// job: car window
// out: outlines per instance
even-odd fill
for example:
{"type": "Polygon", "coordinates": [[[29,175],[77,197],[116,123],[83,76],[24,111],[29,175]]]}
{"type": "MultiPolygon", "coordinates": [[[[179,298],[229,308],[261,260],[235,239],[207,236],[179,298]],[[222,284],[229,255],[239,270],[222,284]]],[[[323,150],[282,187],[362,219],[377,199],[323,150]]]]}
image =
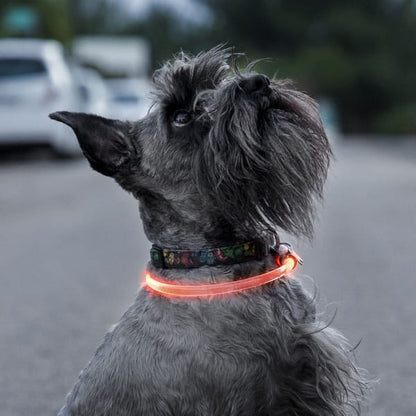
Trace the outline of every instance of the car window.
{"type": "Polygon", "coordinates": [[[137,95],[129,94],[124,94],[118,93],[120,94],[114,94],[112,98],[113,100],[114,101],[120,103],[133,104],[137,104],[140,100],[140,99],[137,95]]]}
{"type": "Polygon", "coordinates": [[[31,75],[35,75],[42,74],[46,73],[46,68],[43,62],[39,60],[35,59],[8,58],[7,58],[0,58],[0,78],[6,77],[10,77],[31,75]]]}

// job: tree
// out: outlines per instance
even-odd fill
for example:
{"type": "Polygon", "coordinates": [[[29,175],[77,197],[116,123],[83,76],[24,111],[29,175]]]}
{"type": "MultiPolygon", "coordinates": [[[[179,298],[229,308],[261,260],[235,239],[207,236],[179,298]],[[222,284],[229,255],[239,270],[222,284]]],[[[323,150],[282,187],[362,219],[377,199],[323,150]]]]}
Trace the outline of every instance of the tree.
{"type": "Polygon", "coordinates": [[[2,24],[0,28],[0,35],[5,36],[28,36],[46,38],[53,38],[65,42],[69,42],[72,38],[73,33],[69,5],[67,0],[3,0],[0,4],[0,16],[2,20],[2,24]],[[19,8],[29,10],[37,19],[37,24],[30,28],[27,32],[16,29],[5,27],[5,22],[7,14],[19,8]]]}

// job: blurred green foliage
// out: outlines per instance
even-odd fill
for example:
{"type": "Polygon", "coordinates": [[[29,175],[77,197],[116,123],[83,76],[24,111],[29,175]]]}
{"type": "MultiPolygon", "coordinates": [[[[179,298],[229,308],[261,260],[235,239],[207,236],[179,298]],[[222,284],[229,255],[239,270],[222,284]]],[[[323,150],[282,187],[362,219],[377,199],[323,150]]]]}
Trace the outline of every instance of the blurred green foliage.
{"type": "Polygon", "coordinates": [[[393,134],[414,135],[416,131],[416,103],[410,103],[412,104],[394,106],[376,117],[374,125],[375,127],[375,131],[381,132],[387,134],[393,134]]]}
{"type": "MultiPolygon", "coordinates": [[[[123,0],[45,0],[19,1],[1,0],[0,13],[11,3],[36,4],[42,16],[43,33],[67,42],[74,34],[123,34],[143,36],[149,40],[153,55],[152,62],[154,69],[180,49],[195,53],[221,43],[236,47],[236,52],[245,52],[251,60],[267,57],[271,59],[258,63],[257,71],[294,79],[300,88],[317,97],[329,97],[338,108],[342,128],[345,132],[416,133],[416,0],[295,0],[193,0],[208,12],[208,18],[191,21],[182,18],[181,13],[159,4],[143,15],[131,16],[122,6],[123,0]]],[[[247,64],[248,60],[240,59],[241,65],[247,64]]]]}
{"type": "Polygon", "coordinates": [[[0,36],[26,37],[28,36],[53,38],[65,43],[70,41],[74,34],[72,24],[70,4],[67,0],[1,0],[0,5],[0,16],[1,20],[0,29],[0,36]],[[5,25],[5,16],[12,10],[22,6],[33,10],[37,17],[39,23],[35,27],[24,30],[13,31],[5,25]]]}

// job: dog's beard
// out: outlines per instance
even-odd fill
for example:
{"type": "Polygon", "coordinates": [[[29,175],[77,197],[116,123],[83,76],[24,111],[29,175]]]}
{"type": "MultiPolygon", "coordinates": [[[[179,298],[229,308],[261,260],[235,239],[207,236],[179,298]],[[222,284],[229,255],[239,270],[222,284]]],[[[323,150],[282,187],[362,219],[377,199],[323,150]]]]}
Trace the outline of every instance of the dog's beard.
{"type": "Polygon", "coordinates": [[[230,223],[237,224],[242,233],[261,238],[273,236],[278,228],[297,235],[312,237],[315,200],[322,197],[323,186],[326,179],[331,151],[319,117],[316,104],[310,98],[303,94],[288,88],[285,82],[273,81],[271,96],[247,97],[235,81],[217,93],[216,100],[209,110],[212,126],[198,163],[198,181],[204,190],[208,189],[214,205],[230,223]]]}

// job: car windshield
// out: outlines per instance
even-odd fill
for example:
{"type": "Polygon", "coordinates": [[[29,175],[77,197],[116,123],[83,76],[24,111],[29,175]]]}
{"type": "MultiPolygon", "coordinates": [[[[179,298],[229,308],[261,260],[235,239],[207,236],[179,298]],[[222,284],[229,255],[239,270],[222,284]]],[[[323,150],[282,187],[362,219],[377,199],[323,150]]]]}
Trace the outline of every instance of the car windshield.
{"type": "Polygon", "coordinates": [[[22,76],[43,74],[46,72],[46,68],[43,62],[37,59],[8,58],[0,58],[0,78],[7,77],[15,77],[22,76]]]}

